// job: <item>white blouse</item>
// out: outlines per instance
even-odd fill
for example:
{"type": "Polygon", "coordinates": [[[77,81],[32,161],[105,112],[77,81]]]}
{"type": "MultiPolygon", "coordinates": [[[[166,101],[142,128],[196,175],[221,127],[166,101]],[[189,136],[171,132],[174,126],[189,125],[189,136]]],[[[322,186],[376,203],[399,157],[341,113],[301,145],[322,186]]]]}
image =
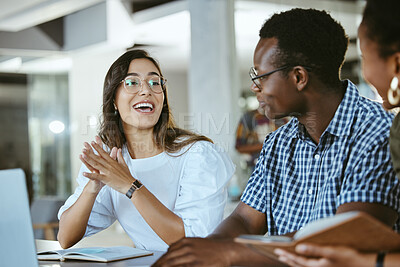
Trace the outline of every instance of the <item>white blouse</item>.
{"type": "MultiPolygon", "coordinates": [[[[136,159],[131,158],[125,145],[122,151],[124,159],[128,166],[133,177],[137,178],[151,192],[169,209],[182,218],[186,237],[204,237],[211,233],[222,220],[227,197],[227,185],[234,172],[235,168],[227,154],[219,147],[207,141],[198,141],[191,146],[186,153],[181,154],[189,148],[185,147],[177,153],[171,154],[164,152],[150,158],[136,159]]],[[[90,236],[108,227],[117,219],[126,232],[133,241],[136,247],[150,250],[163,251],[167,250],[168,246],[152,229],[143,218],[130,200],[124,195],[105,185],[99,193],[94,204],[88,223],[85,236],[90,236]]],[[[79,185],[74,192],[60,209],[58,215],[58,219],[63,212],[73,205],[80,195],[88,180],[82,173],[90,171],[82,164],[77,180],[79,185]]]]}

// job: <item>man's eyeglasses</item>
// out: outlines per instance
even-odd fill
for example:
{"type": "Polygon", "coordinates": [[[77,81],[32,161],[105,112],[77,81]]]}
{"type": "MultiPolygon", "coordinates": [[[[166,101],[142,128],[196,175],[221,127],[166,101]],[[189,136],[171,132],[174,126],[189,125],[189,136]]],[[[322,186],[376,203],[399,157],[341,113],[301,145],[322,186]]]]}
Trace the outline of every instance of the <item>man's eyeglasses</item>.
{"type": "Polygon", "coordinates": [[[126,78],[121,81],[128,94],[137,94],[143,87],[143,85],[145,82],[152,92],[157,94],[162,93],[165,89],[165,85],[167,81],[166,79],[160,76],[150,76],[143,80],[140,78],[136,76],[127,76],[126,78]]]}
{"type": "MultiPolygon", "coordinates": [[[[268,76],[274,73],[288,68],[292,68],[296,66],[297,65],[286,65],[281,67],[266,73],[258,75],[258,74],[257,70],[253,67],[250,68],[249,74],[251,79],[257,87],[261,90],[262,90],[262,86],[261,81],[264,77],[268,76]]],[[[312,70],[310,69],[312,68],[303,66],[303,67],[309,71],[312,70]]]]}

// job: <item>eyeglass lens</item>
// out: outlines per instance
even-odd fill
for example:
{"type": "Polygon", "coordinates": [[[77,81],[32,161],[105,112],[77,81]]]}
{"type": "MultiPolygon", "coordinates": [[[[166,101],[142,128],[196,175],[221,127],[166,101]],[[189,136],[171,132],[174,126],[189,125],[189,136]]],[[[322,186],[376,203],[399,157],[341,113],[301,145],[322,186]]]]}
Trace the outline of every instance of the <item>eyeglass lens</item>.
{"type": "Polygon", "coordinates": [[[250,77],[255,84],[258,88],[261,88],[261,84],[259,80],[260,79],[254,79],[258,74],[254,67],[251,67],[249,73],[250,77]]]}
{"type": "Polygon", "coordinates": [[[124,86],[129,93],[137,93],[142,89],[143,83],[144,81],[150,89],[155,93],[161,93],[163,90],[164,79],[162,77],[156,76],[150,77],[144,80],[145,81],[142,80],[138,77],[133,76],[129,76],[124,79],[124,86]]]}

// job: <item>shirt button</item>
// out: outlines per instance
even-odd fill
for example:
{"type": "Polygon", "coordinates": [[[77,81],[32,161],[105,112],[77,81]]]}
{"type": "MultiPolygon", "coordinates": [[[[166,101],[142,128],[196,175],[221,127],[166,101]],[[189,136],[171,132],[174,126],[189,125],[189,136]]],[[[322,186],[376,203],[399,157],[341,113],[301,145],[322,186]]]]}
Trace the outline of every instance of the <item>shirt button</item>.
{"type": "Polygon", "coordinates": [[[317,154],[313,157],[317,160],[321,159],[320,158],[320,155],[318,154],[317,154]]]}
{"type": "Polygon", "coordinates": [[[311,195],[313,191],[314,190],[310,189],[308,190],[308,194],[310,194],[311,195]]]}

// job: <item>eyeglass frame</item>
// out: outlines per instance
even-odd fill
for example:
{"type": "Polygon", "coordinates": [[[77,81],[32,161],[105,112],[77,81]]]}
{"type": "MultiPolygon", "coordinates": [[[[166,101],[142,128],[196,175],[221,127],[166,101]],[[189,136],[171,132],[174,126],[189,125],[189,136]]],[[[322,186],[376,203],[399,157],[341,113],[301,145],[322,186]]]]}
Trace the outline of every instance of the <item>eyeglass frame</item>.
{"type": "Polygon", "coordinates": [[[130,94],[136,94],[143,90],[143,83],[145,83],[151,91],[152,92],[156,94],[158,94],[162,93],[166,90],[165,85],[167,81],[167,79],[162,76],[156,75],[151,76],[151,77],[155,76],[160,78],[161,87],[162,88],[161,92],[155,92],[150,86],[146,80],[142,79],[138,76],[137,75],[133,75],[130,73],[128,73],[126,77],[122,80],[119,82],[124,84],[123,85],[123,86],[127,93],[130,94]],[[140,81],[140,90],[139,90],[135,93],[130,92],[126,87],[126,86],[125,82],[128,77],[135,77],[139,79],[140,81]],[[163,82],[161,82],[162,79],[163,82]]]}
{"type": "MultiPolygon", "coordinates": [[[[252,77],[252,72],[255,73],[256,71],[257,70],[253,67],[250,68],[249,75],[252,81],[256,86],[259,90],[262,90],[260,81],[258,85],[255,81],[256,80],[263,78],[270,75],[274,73],[291,67],[293,68],[297,66],[302,66],[300,65],[285,65],[269,72],[252,77]]],[[[303,66],[302,67],[309,71],[311,71],[312,68],[311,67],[303,66]]]]}

